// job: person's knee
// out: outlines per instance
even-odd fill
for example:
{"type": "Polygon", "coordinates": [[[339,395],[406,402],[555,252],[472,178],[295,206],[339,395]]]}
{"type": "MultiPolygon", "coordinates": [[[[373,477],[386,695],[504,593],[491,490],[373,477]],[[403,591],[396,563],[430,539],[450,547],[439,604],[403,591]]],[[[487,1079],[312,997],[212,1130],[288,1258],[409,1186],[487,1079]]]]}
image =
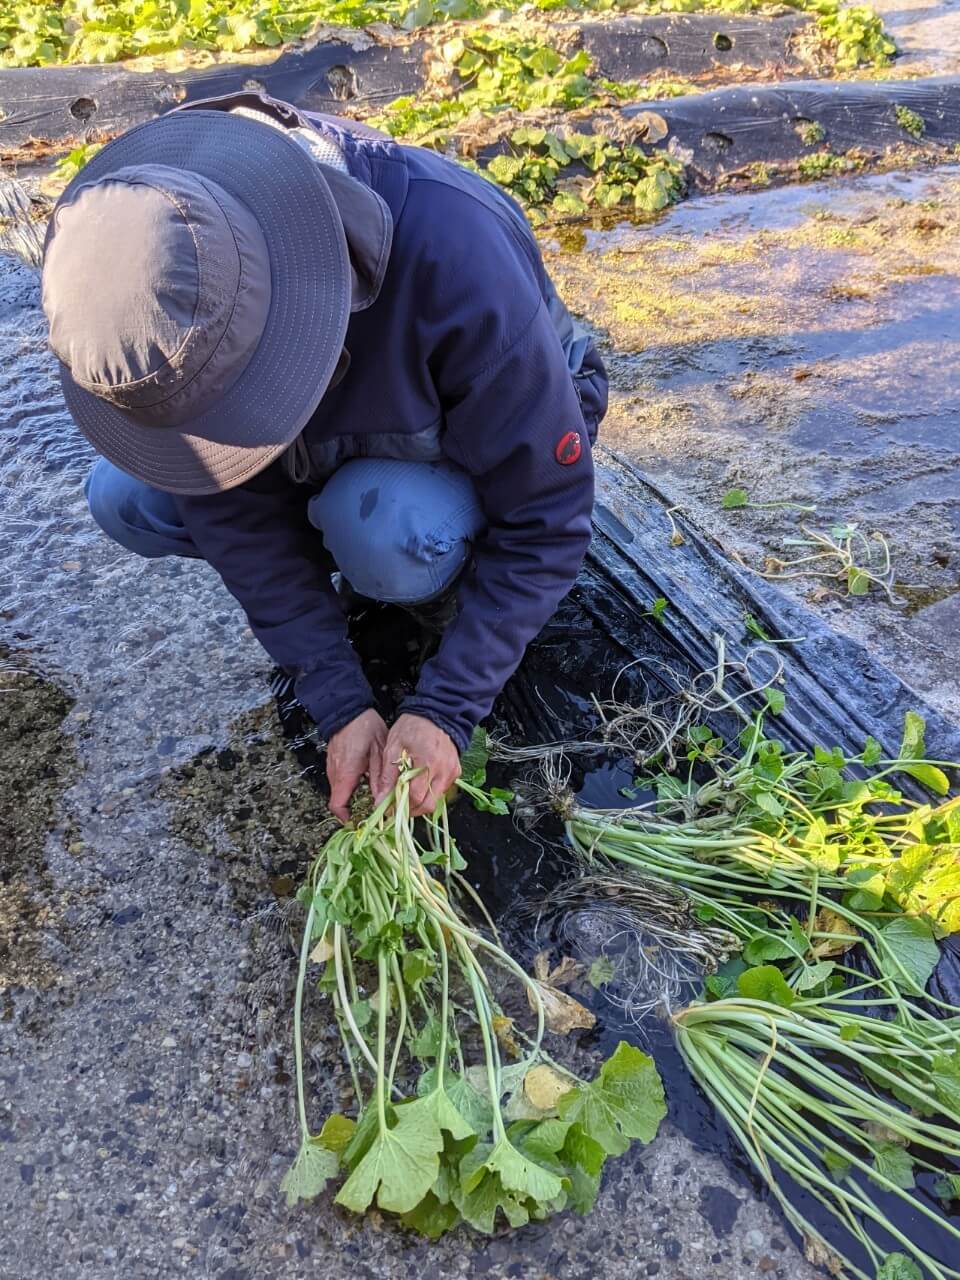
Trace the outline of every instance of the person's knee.
{"type": "Polygon", "coordinates": [[[483,517],[472,480],[463,472],[449,464],[367,459],[346,463],[310,502],[310,520],[323,534],[325,545],[351,586],[362,595],[388,602],[410,604],[431,600],[451,586],[469,559],[471,542],[483,525],[483,517]]]}
{"type": "Polygon", "coordinates": [[[171,495],[165,494],[128,475],[102,457],[93,465],[85,484],[85,494],[91,515],[102,531],[124,548],[141,556],[151,558],[172,554],[190,554],[189,548],[183,544],[189,541],[177,515],[175,501],[171,495]]]}

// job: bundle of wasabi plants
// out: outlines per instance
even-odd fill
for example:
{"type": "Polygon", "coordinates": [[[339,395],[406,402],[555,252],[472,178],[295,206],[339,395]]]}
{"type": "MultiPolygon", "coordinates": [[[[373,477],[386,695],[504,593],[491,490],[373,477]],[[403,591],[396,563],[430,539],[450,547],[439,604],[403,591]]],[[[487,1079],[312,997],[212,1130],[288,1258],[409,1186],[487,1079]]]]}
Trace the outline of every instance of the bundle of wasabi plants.
{"type": "Polygon", "coordinates": [[[897,758],[886,758],[872,739],[857,756],[836,749],[791,753],[765,728],[765,719],[783,709],[783,695],[771,688],[766,711],[751,716],[733,748],[704,725],[687,725],[671,758],[672,770],[638,777],[630,799],[650,798],[621,810],[585,810],[568,794],[557,797],[571,843],[588,866],[678,887],[689,901],[693,918],[738,938],[741,954],[712,973],[704,966],[703,999],[684,1009],[669,1009],[681,1053],[693,1074],[807,1241],[810,1256],[845,1274],[894,1280],[958,1277],[960,1231],[932,1202],[960,1200],[960,1010],[925,991],[939,958],[938,940],[960,929],[960,799],[909,800],[894,783],[905,774],[945,798],[953,763],[926,760],[923,721],[911,712],[897,758]],[[856,1243],[853,1260],[824,1237],[794,1203],[781,1177],[785,1172],[835,1216],[856,1243]],[[927,1220],[926,1231],[903,1230],[890,1220],[889,1194],[907,1203],[912,1221],[927,1220]]]}
{"type": "MultiPolygon", "coordinates": [[[[409,806],[410,771],[404,771],[395,790],[360,825],[336,831],[316,858],[300,896],[307,909],[295,1000],[295,1047],[301,1147],[283,1183],[289,1202],[314,1196],[333,1178],[344,1177],[335,1200],[358,1214],[375,1204],[431,1238],[464,1221],[484,1233],[495,1229],[500,1215],[513,1227],[568,1207],[585,1214],[594,1202],[605,1159],[625,1152],[633,1139],[652,1141],[665,1110],[661,1083],[650,1056],[623,1042],[589,1083],[550,1058],[544,1048],[544,1009],[540,988],[504,950],[480,900],[461,874],[465,867],[451,836],[445,801],[430,819],[414,823],[409,806]],[[356,1116],[329,1115],[316,1133],[308,1120],[303,1057],[303,996],[311,965],[323,965],[318,987],[328,997],[341,1034],[355,1092],[356,1116]],[[503,980],[527,992],[536,1027],[518,1044],[519,1029],[501,1012],[503,980]],[[466,904],[482,923],[473,925],[457,904],[466,904]],[[516,1055],[508,1064],[501,1059],[501,1048],[516,1055]]],[[[475,801],[496,811],[499,799],[461,782],[475,801]]]]}

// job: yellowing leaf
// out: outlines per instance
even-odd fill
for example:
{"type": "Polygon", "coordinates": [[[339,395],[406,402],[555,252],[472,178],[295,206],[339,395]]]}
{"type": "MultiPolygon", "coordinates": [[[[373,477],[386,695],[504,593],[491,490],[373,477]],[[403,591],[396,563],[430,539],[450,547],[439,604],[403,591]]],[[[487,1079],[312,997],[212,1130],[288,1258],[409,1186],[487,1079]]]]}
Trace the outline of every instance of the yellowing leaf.
{"type": "Polygon", "coordinates": [[[814,920],[813,932],[814,938],[810,948],[812,956],[819,960],[844,954],[859,942],[859,934],[849,920],[826,908],[818,912],[814,920]],[[817,934],[839,935],[830,937],[816,937],[817,934]]]}
{"type": "Polygon", "coordinates": [[[560,1097],[571,1090],[573,1083],[570,1079],[562,1075],[546,1064],[540,1064],[529,1070],[524,1078],[524,1093],[532,1105],[539,1111],[545,1112],[554,1110],[560,1097]]]}
{"type": "Polygon", "coordinates": [[[506,1016],[498,1015],[493,1017],[493,1028],[498,1041],[503,1048],[515,1058],[519,1058],[521,1051],[513,1034],[514,1020],[506,1016]]]}
{"type": "Polygon", "coordinates": [[[548,982],[554,986],[564,986],[571,982],[575,981],[582,975],[584,966],[569,956],[564,956],[556,967],[551,970],[548,977],[548,982]]]}
{"type": "MultiPolygon", "coordinates": [[[[544,1013],[547,1029],[556,1034],[566,1034],[578,1029],[590,1029],[596,1024],[596,1016],[571,996],[544,982],[534,982],[544,1006],[544,1013]]],[[[532,1009],[536,1010],[536,1004],[532,993],[528,991],[528,999],[532,1009]]]]}
{"type": "Polygon", "coordinates": [[[320,1144],[340,1158],[350,1142],[356,1129],[356,1122],[342,1114],[334,1113],[327,1117],[322,1127],[318,1140],[320,1144]]]}
{"type": "Polygon", "coordinates": [[[310,954],[310,959],[313,963],[324,964],[334,956],[334,948],[332,943],[324,933],[310,954]]]}
{"type": "Polygon", "coordinates": [[[338,1167],[338,1158],[319,1138],[311,1137],[302,1143],[294,1162],[281,1181],[281,1190],[285,1192],[288,1206],[292,1206],[300,1199],[312,1199],[324,1189],[328,1180],[336,1175],[338,1167]]]}

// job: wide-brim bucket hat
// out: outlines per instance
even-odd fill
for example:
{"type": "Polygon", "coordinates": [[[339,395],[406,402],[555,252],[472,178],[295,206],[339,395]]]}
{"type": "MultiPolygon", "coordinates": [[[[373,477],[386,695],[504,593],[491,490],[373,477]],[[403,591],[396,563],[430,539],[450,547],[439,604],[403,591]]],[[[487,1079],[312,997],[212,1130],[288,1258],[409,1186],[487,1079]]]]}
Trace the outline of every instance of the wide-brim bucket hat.
{"type": "Polygon", "coordinates": [[[314,412],[338,367],[351,308],[351,267],[343,224],[321,166],[285,132],[221,110],[178,111],[129,130],[92,157],[59,198],[48,228],[44,264],[44,306],[51,324],[51,345],[60,359],[64,397],[75,422],[97,451],[130,475],[167,492],[200,496],[231,488],[255,475],[286,450],[314,412]],[[146,261],[152,277],[156,257],[168,253],[170,260],[138,297],[130,265],[146,261]],[[195,272],[198,304],[185,315],[183,277],[195,272]],[[152,236],[160,247],[143,261],[143,238],[152,236]]]}

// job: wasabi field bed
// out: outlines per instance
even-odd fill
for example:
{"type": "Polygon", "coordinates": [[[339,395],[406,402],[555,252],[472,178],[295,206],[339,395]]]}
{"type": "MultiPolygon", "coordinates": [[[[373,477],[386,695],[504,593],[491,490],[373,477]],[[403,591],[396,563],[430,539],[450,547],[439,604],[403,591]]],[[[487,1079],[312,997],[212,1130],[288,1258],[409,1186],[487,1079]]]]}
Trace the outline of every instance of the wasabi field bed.
{"type": "Polygon", "coordinates": [[[850,599],[835,578],[788,577],[777,584],[809,602],[831,625],[859,639],[942,708],[957,715],[957,605],[960,588],[960,511],[956,500],[960,456],[960,386],[956,383],[953,336],[960,296],[953,234],[960,215],[960,173],[948,168],[936,173],[878,176],[689,202],[647,227],[584,231],[547,239],[547,264],[602,339],[614,386],[605,439],[659,481],[677,504],[745,564],[762,572],[769,557],[786,562],[805,553],[788,539],[805,539],[800,522],[815,532],[856,522],[864,533],[881,532],[889,545],[897,585],[893,602],[876,585],[867,595],[850,599]],[[814,514],[776,505],[723,508],[723,495],[736,487],[753,503],[789,501],[818,508],[814,514]]]}

